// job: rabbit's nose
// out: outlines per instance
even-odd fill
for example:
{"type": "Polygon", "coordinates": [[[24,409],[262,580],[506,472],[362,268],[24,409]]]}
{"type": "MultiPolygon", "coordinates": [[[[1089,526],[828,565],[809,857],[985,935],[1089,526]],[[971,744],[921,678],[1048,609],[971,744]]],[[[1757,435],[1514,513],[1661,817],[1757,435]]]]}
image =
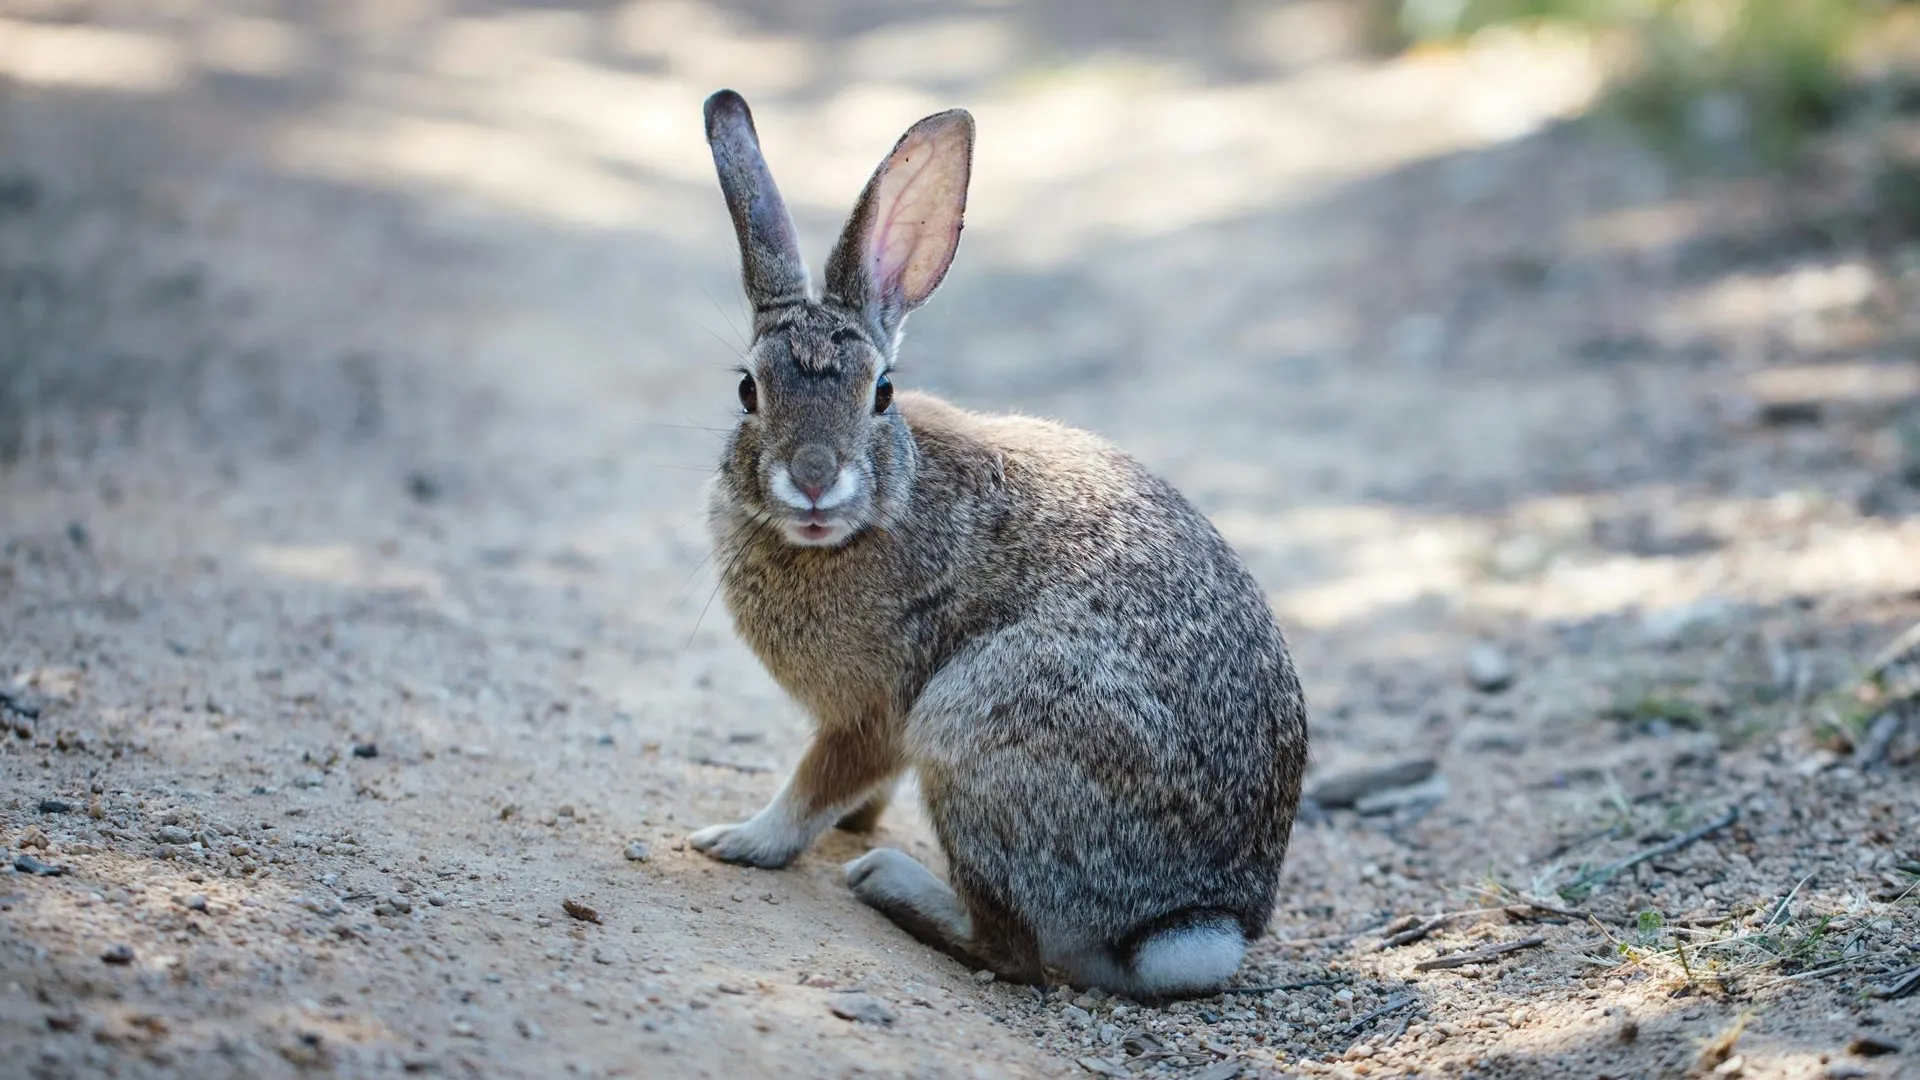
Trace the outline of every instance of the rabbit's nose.
{"type": "Polygon", "coordinates": [[[800,448],[794,455],[789,465],[789,472],[795,486],[811,500],[818,502],[838,476],[839,468],[836,456],[830,448],[819,444],[810,444],[800,448]]]}

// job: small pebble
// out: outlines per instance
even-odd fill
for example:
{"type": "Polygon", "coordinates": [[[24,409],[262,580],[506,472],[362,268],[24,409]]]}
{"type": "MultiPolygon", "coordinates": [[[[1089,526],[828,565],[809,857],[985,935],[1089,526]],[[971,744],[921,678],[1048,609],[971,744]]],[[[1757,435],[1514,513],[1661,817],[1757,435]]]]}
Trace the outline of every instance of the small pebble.
{"type": "Polygon", "coordinates": [[[192,842],[193,836],[187,829],[174,825],[167,825],[160,828],[156,834],[160,842],[177,845],[185,845],[192,842]]]}
{"type": "Polygon", "coordinates": [[[439,907],[444,906],[449,902],[447,896],[443,893],[435,891],[428,894],[427,901],[431,906],[439,907]]]}
{"type": "Polygon", "coordinates": [[[191,911],[204,912],[208,910],[208,898],[203,894],[195,894],[174,897],[177,904],[191,911]]]}
{"type": "Polygon", "coordinates": [[[874,996],[858,993],[835,994],[829,1002],[829,1009],[834,1015],[846,1020],[880,1026],[891,1025],[897,1017],[893,1010],[874,996]]]}
{"type": "Polygon", "coordinates": [[[982,984],[994,982],[995,977],[994,972],[983,969],[973,973],[972,977],[974,981],[982,984]]]}
{"type": "Polygon", "coordinates": [[[71,812],[73,808],[72,804],[56,799],[43,799],[36,805],[39,812],[45,814],[63,814],[71,812]]]}
{"type": "Polygon", "coordinates": [[[598,924],[602,921],[600,914],[596,909],[576,899],[568,898],[563,900],[562,906],[565,913],[576,920],[598,924]]]}
{"type": "Polygon", "coordinates": [[[624,853],[627,860],[637,862],[648,862],[651,856],[650,849],[644,842],[634,841],[626,846],[624,853]]]}
{"type": "Polygon", "coordinates": [[[371,759],[379,756],[379,750],[376,742],[355,743],[351,748],[352,757],[364,759],[371,759]]]}
{"type": "Polygon", "coordinates": [[[1879,1037],[1863,1035],[1854,1038],[1847,1046],[1847,1053],[1854,1056],[1865,1057],[1876,1057],[1900,1053],[1901,1046],[1879,1037]]]}
{"type": "Polygon", "coordinates": [[[1469,651],[1466,663],[1466,678],[1473,688],[1484,693],[1498,693],[1509,688],[1515,680],[1515,672],[1513,664],[1504,650],[1490,643],[1480,643],[1469,651]]]}
{"type": "Polygon", "coordinates": [[[342,910],[340,904],[334,897],[323,895],[310,895],[297,898],[295,902],[297,906],[315,914],[326,916],[337,914],[342,910]]]}
{"type": "Polygon", "coordinates": [[[111,946],[101,955],[101,959],[104,963],[115,966],[123,966],[131,964],[135,958],[134,950],[128,945],[122,943],[111,946]]]}
{"type": "Polygon", "coordinates": [[[29,854],[21,853],[13,859],[13,866],[18,872],[43,877],[61,876],[67,872],[65,867],[45,862],[29,854]]]}

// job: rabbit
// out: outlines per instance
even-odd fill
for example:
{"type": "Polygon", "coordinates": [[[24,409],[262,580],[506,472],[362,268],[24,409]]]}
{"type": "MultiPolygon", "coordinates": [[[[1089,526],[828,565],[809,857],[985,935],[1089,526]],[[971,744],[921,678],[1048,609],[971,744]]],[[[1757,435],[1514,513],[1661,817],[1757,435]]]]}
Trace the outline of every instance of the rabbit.
{"type": "Polygon", "coordinates": [[[696,849],[725,862],[772,868],[786,866],[831,827],[872,830],[900,774],[913,769],[950,872],[947,883],[903,851],[877,847],[844,867],[854,895],[930,946],[1012,982],[1042,983],[1051,976],[1147,1001],[1210,994],[1226,984],[1272,916],[1308,753],[1305,698],[1280,630],[1260,588],[1220,533],[1172,487],[1100,437],[1040,419],[976,414],[892,384],[903,321],[940,285],[958,248],[971,170],[974,121],[958,109],[913,124],[871,177],[826,263],[824,292],[817,297],[744,99],[724,89],[704,103],[705,130],[740,247],[754,333],[738,386],[741,411],[708,494],[708,516],[725,603],[742,638],[816,724],[808,750],[770,803],[747,821],[704,828],[688,837],[696,849]]]}

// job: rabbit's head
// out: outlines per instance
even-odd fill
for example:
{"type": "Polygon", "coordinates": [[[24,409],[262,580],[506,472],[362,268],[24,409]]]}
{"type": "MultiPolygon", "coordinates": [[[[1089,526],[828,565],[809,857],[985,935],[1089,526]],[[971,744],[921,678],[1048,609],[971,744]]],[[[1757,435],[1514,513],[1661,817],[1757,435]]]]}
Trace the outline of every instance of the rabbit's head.
{"type": "Polygon", "coordinates": [[[738,390],[742,412],[718,479],[729,510],[746,522],[772,528],[794,546],[840,546],[867,527],[884,526],[905,509],[914,471],[914,443],[895,406],[889,375],[902,323],[938,286],[953,259],[962,225],[973,142],[973,118],[958,109],[928,117],[910,128],[870,179],[829,258],[824,295],[814,298],[808,270],[798,250],[794,226],[764,161],[748,106],[738,94],[722,89],[704,105],[706,132],[742,253],[744,285],[753,307],[754,341],[745,358],[738,390]]]}

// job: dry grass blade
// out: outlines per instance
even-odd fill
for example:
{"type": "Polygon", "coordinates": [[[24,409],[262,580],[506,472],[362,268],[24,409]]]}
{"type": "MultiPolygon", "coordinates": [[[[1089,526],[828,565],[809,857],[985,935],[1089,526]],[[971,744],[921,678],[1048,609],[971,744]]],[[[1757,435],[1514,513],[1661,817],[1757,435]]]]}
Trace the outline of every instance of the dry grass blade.
{"type": "Polygon", "coordinates": [[[1869,959],[1867,956],[1856,956],[1836,963],[1787,975],[1776,976],[1757,984],[1749,984],[1748,988],[1754,990],[1765,989],[1819,977],[1850,969],[1869,959]]]}
{"type": "Polygon", "coordinates": [[[1789,914],[1791,904],[1801,891],[1812,879],[1814,875],[1810,873],[1801,878],[1779,904],[1762,928],[1770,928],[1776,925],[1789,914]]]}
{"type": "Polygon", "coordinates": [[[1753,1013],[1747,1012],[1741,1014],[1729,1028],[1705,1044],[1692,1069],[1686,1074],[1689,1078],[1714,1076],[1720,1068],[1733,1057],[1735,1049],[1753,1013]]]}
{"type": "Polygon", "coordinates": [[[1463,967],[1491,961],[1509,953],[1540,946],[1545,943],[1545,938],[1536,936],[1467,952],[1421,961],[1414,965],[1414,970],[1423,972],[1463,967]]]}
{"type": "Polygon", "coordinates": [[[1863,674],[1864,681],[1876,682],[1893,669],[1908,663],[1920,663],[1920,624],[1915,624],[1883,649],[1867,666],[1863,674]]]}

